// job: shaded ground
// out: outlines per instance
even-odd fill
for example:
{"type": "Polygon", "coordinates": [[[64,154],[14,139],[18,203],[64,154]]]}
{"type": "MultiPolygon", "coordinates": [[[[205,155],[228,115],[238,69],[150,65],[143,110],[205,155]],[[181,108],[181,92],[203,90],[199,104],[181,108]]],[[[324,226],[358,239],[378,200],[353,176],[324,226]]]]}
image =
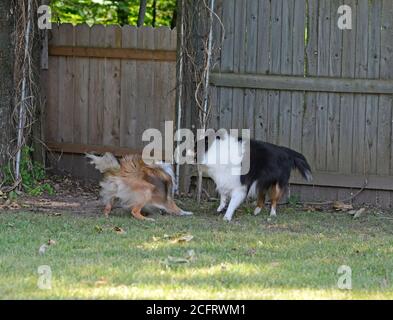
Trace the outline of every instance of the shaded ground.
{"type": "Polygon", "coordinates": [[[242,298],[259,299],[329,299],[333,298],[356,299],[393,299],[393,216],[390,212],[368,209],[357,218],[347,212],[328,210],[320,211],[294,206],[280,206],[277,218],[270,219],[265,211],[257,217],[251,214],[253,209],[252,205],[244,205],[236,214],[232,224],[224,223],[222,217],[215,213],[218,202],[207,202],[197,205],[193,199],[183,198],[176,201],[184,208],[196,212],[193,217],[173,217],[156,213],[151,215],[156,222],[143,222],[133,219],[127,211],[117,208],[108,220],[102,216],[96,187],[84,187],[73,181],[69,181],[70,189],[65,193],[64,182],[62,190],[56,196],[37,199],[24,197],[18,209],[11,210],[3,208],[0,213],[0,298],[63,298],[200,299],[238,299],[242,298]],[[42,290],[37,287],[38,276],[37,269],[41,264],[50,266],[52,273],[52,290],[42,290]],[[338,269],[342,264],[352,268],[352,290],[341,290],[337,287],[338,269]]]}

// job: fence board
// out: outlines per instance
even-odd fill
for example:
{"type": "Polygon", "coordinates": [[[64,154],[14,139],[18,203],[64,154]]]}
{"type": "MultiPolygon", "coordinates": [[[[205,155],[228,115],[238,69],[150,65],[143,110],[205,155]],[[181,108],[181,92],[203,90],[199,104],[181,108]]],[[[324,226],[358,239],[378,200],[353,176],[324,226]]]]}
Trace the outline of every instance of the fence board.
{"type": "MultiPolygon", "coordinates": [[[[280,74],[281,68],[281,58],[282,22],[282,16],[283,0],[278,0],[271,3],[271,35],[270,42],[271,48],[270,50],[271,54],[269,74],[280,74]]],[[[269,113],[268,126],[268,141],[274,143],[278,143],[279,137],[279,122],[280,100],[280,91],[269,91],[268,96],[269,113]]]]}
{"type": "MultiPolygon", "coordinates": [[[[270,10],[271,2],[267,0],[262,0],[259,2],[258,13],[258,37],[257,44],[258,48],[257,71],[258,74],[266,74],[269,72],[270,40],[270,19],[271,21],[270,10]]],[[[267,140],[268,126],[268,112],[269,108],[268,101],[268,92],[265,90],[257,90],[256,94],[255,109],[255,121],[254,126],[256,139],[267,140]]]]}
{"type": "MultiPolygon", "coordinates": [[[[121,60],[121,92],[120,131],[120,147],[129,147],[137,145],[137,135],[136,130],[138,121],[137,114],[138,105],[136,104],[137,90],[137,77],[136,70],[137,62],[134,60],[121,60]]],[[[122,48],[137,48],[137,35],[138,29],[130,26],[124,26],[122,29],[122,48]]]]}
{"type": "MultiPolygon", "coordinates": [[[[357,120],[353,127],[353,148],[352,152],[354,156],[352,158],[352,172],[357,174],[366,173],[365,166],[365,138],[366,116],[366,95],[361,94],[354,96],[354,119],[358,119],[357,120]]],[[[356,14],[358,18],[356,28],[357,33],[356,38],[355,72],[355,78],[367,78],[367,68],[368,46],[368,0],[359,0],[356,14]]]]}
{"type": "MultiPolygon", "coordinates": [[[[329,55],[330,51],[330,29],[331,25],[330,21],[331,17],[330,0],[320,0],[319,3],[318,32],[318,65],[317,74],[321,77],[325,77],[329,75],[329,67],[330,59],[329,55]]],[[[317,170],[325,171],[327,168],[327,144],[328,122],[328,101],[329,97],[327,93],[321,92],[316,94],[316,101],[317,105],[316,112],[316,142],[317,146],[316,153],[316,161],[315,165],[317,170]]]]}
{"type": "MultiPolygon", "coordinates": [[[[281,61],[280,66],[281,70],[281,74],[292,74],[293,64],[293,44],[294,38],[293,34],[294,12],[294,1],[283,1],[282,6],[282,21],[281,39],[282,43],[281,46],[281,61]]],[[[282,91],[280,94],[280,99],[278,119],[279,130],[278,131],[278,144],[289,147],[290,145],[291,123],[291,107],[292,99],[291,92],[287,91],[282,91]]]]}
{"type": "MultiPolygon", "coordinates": [[[[45,112],[45,141],[53,141],[58,140],[58,99],[59,95],[58,90],[58,67],[59,59],[54,57],[49,57],[49,61],[48,70],[52,70],[48,73],[47,102],[47,106],[45,112]]],[[[58,44],[59,38],[59,26],[54,24],[51,31],[50,43],[54,45],[58,44]]]]}
{"type": "MultiPolygon", "coordinates": [[[[99,145],[103,143],[103,125],[105,93],[105,64],[103,64],[101,59],[91,57],[90,62],[89,79],[90,77],[89,88],[89,144],[99,145]]],[[[94,25],[91,30],[90,35],[90,47],[98,47],[105,43],[105,27],[101,25],[94,25]]]]}
{"type": "MultiPolygon", "coordinates": [[[[345,173],[351,173],[352,168],[352,148],[353,122],[353,108],[354,94],[342,94],[341,100],[340,121],[341,122],[340,131],[339,168],[340,172],[345,173]]],[[[356,33],[353,29],[343,33],[343,47],[342,70],[342,77],[349,78],[355,78],[355,60],[354,58],[356,54],[356,33]]],[[[357,6],[355,0],[351,0],[345,3],[353,8],[353,12],[356,13],[357,6]]],[[[356,25],[357,18],[355,13],[352,16],[352,22],[355,27],[356,25]]]]}
{"type": "MultiPolygon", "coordinates": [[[[381,35],[380,29],[381,27],[381,20],[380,20],[382,8],[382,4],[381,0],[376,0],[371,3],[369,15],[370,19],[369,24],[368,49],[368,62],[367,71],[368,69],[367,77],[370,79],[379,79],[380,57],[381,35]]],[[[378,114],[375,110],[379,103],[379,97],[368,95],[366,103],[366,143],[365,147],[366,157],[365,155],[366,171],[369,174],[377,174],[377,144],[378,122],[378,114]]]]}
{"type": "MultiPolygon", "coordinates": [[[[293,35],[293,75],[304,76],[305,58],[304,54],[305,46],[305,25],[306,11],[305,13],[306,4],[305,0],[299,0],[294,2],[294,12],[293,35]]],[[[290,147],[301,152],[302,128],[302,121],[305,101],[304,98],[304,92],[292,92],[291,117],[290,147]]]]}
{"type": "MultiPolygon", "coordinates": [[[[327,134],[327,144],[326,148],[327,152],[327,171],[336,172],[339,170],[339,138],[340,116],[340,107],[341,99],[339,94],[329,94],[328,109],[327,117],[328,115],[327,134]]],[[[341,76],[342,57],[343,31],[337,27],[337,9],[342,4],[342,0],[334,0],[331,2],[330,37],[330,48],[329,57],[330,61],[329,66],[329,76],[337,78],[341,76]]]]}

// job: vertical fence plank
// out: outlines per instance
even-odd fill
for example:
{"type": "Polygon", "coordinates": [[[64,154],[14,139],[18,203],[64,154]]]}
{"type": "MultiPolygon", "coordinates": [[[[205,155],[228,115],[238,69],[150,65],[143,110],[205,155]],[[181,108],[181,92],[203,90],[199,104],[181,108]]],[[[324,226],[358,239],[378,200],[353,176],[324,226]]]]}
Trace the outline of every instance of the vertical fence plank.
{"type": "MultiPolygon", "coordinates": [[[[88,100],[89,78],[89,58],[75,58],[75,78],[74,89],[75,93],[74,100],[74,131],[73,129],[74,137],[74,142],[86,144],[88,143],[88,100]]],[[[90,39],[90,27],[85,24],[84,25],[80,25],[75,28],[75,46],[81,46],[88,47],[90,39]]]]}
{"type": "MultiPolygon", "coordinates": [[[[75,66],[73,57],[59,57],[59,70],[58,74],[59,80],[59,92],[58,90],[59,98],[58,127],[59,133],[59,142],[73,143],[73,128],[74,124],[73,113],[73,105],[68,101],[74,101],[74,76],[75,66]]],[[[59,45],[72,46],[74,45],[74,27],[70,24],[64,24],[60,26],[59,35],[59,45]]],[[[64,171],[67,172],[72,172],[73,164],[73,155],[63,155],[60,160],[64,171]]]]}
{"type": "MultiPolygon", "coordinates": [[[[88,100],[89,78],[89,59],[87,58],[76,57],[75,60],[74,95],[73,110],[73,121],[74,125],[73,134],[73,142],[76,143],[88,144],[88,100]]],[[[88,47],[90,39],[90,27],[85,24],[75,27],[75,46],[81,46],[88,47]]],[[[74,172],[80,177],[87,177],[87,163],[85,159],[80,157],[74,156],[73,160],[74,164],[73,172],[74,172]]]]}
{"type": "MultiPolygon", "coordinates": [[[[319,0],[318,39],[318,76],[325,77],[329,75],[329,67],[330,29],[331,25],[330,21],[331,17],[330,0],[319,0]]],[[[325,171],[327,166],[326,162],[327,158],[327,141],[328,109],[328,99],[329,97],[327,93],[322,92],[317,94],[316,99],[317,106],[316,107],[316,146],[317,144],[316,153],[316,170],[325,171]]]]}
{"type": "MultiPolygon", "coordinates": [[[[59,87],[59,112],[58,117],[59,125],[60,141],[71,143],[73,142],[73,106],[68,101],[74,101],[74,57],[59,57],[59,71],[58,75],[59,87]]],[[[70,24],[64,24],[60,26],[59,39],[59,45],[70,46],[74,46],[74,27],[70,24]]]]}
{"type": "MultiPolygon", "coordinates": [[[[392,116],[393,102],[393,95],[381,95],[379,102],[378,129],[378,148],[377,146],[378,159],[377,166],[378,174],[384,175],[388,175],[391,173],[392,155],[392,140],[393,136],[392,129],[393,120],[392,116]]],[[[381,46],[380,69],[380,78],[384,80],[393,80],[393,5],[391,1],[383,0],[382,4],[381,29],[381,46]]],[[[378,194],[380,203],[383,207],[387,207],[391,206],[391,192],[379,192],[378,194]]]]}
{"type": "MultiPolygon", "coordinates": [[[[258,10],[258,39],[257,62],[257,74],[269,74],[270,40],[270,34],[271,30],[270,26],[271,18],[270,14],[271,8],[271,2],[268,0],[260,0],[258,10]]],[[[257,90],[256,94],[255,111],[255,122],[254,126],[255,130],[255,139],[267,140],[268,126],[268,112],[269,108],[268,99],[268,91],[264,90],[257,90]]]]}
{"type": "MultiPolygon", "coordinates": [[[[308,31],[306,52],[307,62],[306,72],[307,76],[316,76],[318,68],[318,17],[319,13],[318,2],[317,0],[308,0],[308,16],[307,31],[308,31]]],[[[316,151],[315,144],[315,132],[316,94],[309,91],[306,95],[306,104],[304,110],[302,148],[302,152],[306,157],[310,163],[312,169],[315,169],[315,155],[316,151]]]]}
{"type": "MultiPolygon", "coordinates": [[[[294,37],[293,33],[294,13],[294,1],[283,1],[282,6],[282,17],[281,22],[282,26],[281,31],[281,54],[280,73],[286,75],[292,75],[293,57],[293,45],[294,37]]],[[[288,147],[290,146],[291,120],[291,92],[287,91],[282,91],[280,94],[278,121],[279,130],[278,131],[278,144],[288,147]]]]}
{"type": "MultiPolygon", "coordinates": [[[[103,129],[104,133],[103,140],[104,145],[116,146],[120,146],[120,81],[121,77],[120,68],[120,59],[105,59],[105,84],[104,93],[104,110],[103,129]]],[[[105,32],[105,46],[112,48],[121,48],[121,29],[117,26],[107,26],[105,32]]]]}
{"type": "MultiPolygon", "coordinates": [[[[365,147],[366,107],[366,95],[358,94],[354,98],[354,118],[356,122],[353,127],[353,142],[352,173],[361,174],[366,174],[365,161],[365,147]]],[[[368,0],[358,0],[357,15],[357,24],[353,26],[356,27],[356,33],[355,70],[355,77],[358,79],[362,79],[367,78],[368,43],[368,20],[369,4],[368,0]]]]}
{"type": "MultiPolygon", "coordinates": [[[[221,66],[220,68],[222,72],[234,72],[234,56],[235,34],[235,0],[226,0],[225,4],[223,8],[223,22],[225,30],[225,34],[223,44],[221,56],[221,66]]],[[[221,88],[220,91],[219,128],[231,128],[231,121],[232,107],[234,102],[233,99],[233,88],[221,88]]]]}
{"type": "MultiPolygon", "coordinates": [[[[235,73],[244,73],[246,66],[246,54],[247,50],[246,43],[246,32],[247,0],[235,0],[235,19],[234,42],[233,51],[234,49],[234,63],[233,67],[235,73]]],[[[224,128],[231,128],[242,129],[244,126],[244,117],[245,109],[244,100],[246,89],[238,88],[233,88],[233,102],[231,111],[232,115],[232,120],[229,126],[224,128]]]]}
{"type": "MultiPolygon", "coordinates": [[[[89,95],[88,99],[89,109],[89,143],[95,145],[99,145],[103,144],[103,125],[104,109],[105,93],[104,89],[105,79],[105,64],[103,60],[98,58],[91,58],[90,60],[89,79],[90,77],[89,86],[89,95]]],[[[91,27],[90,40],[90,47],[101,47],[105,41],[105,27],[102,25],[95,25],[91,27]]]]}
{"type": "MultiPolygon", "coordinates": [[[[353,110],[354,94],[343,94],[341,98],[340,115],[340,138],[339,163],[340,173],[346,174],[350,174],[352,169],[352,146],[353,124],[353,117],[354,115],[353,110]]],[[[343,47],[342,70],[342,77],[347,78],[354,78],[355,74],[355,59],[354,59],[356,51],[356,27],[351,30],[345,30],[343,34],[343,47]]],[[[357,4],[355,0],[349,0],[345,3],[352,8],[352,21],[354,27],[357,23],[357,4]]]]}
{"type": "MultiPolygon", "coordinates": [[[[247,0],[246,30],[246,64],[245,69],[246,73],[256,73],[257,67],[257,55],[258,33],[258,0],[247,0]]],[[[250,90],[245,90],[244,105],[244,121],[243,128],[249,129],[251,137],[255,137],[255,127],[254,129],[255,115],[256,89],[250,90]]]]}
{"type": "MultiPolygon", "coordinates": [[[[59,136],[58,123],[58,110],[59,104],[58,100],[59,94],[59,84],[58,80],[59,78],[58,74],[59,66],[59,57],[49,56],[48,78],[48,82],[47,103],[45,113],[45,129],[45,141],[48,142],[58,141],[59,136]]],[[[53,23],[51,33],[50,41],[50,45],[57,45],[59,40],[59,25],[53,23]]]]}
{"type": "MultiPolygon", "coordinates": [[[[137,121],[137,127],[136,134],[139,140],[136,143],[137,148],[143,148],[144,144],[142,137],[143,133],[147,128],[151,128],[152,120],[148,118],[151,116],[153,100],[150,92],[154,92],[154,76],[153,63],[148,61],[138,61],[137,66],[137,97],[136,102],[138,110],[137,119],[146,119],[146,121],[137,121]]],[[[143,49],[154,49],[154,37],[151,27],[144,27],[138,29],[138,48],[143,49]]]]}
{"type": "MultiPolygon", "coordinates": [[[[138,121],[137,116],[137,111],[138,105],[136,104],[137,90],[137,79],[136,70],[137,62],[134,60],[121,60],[121,92],[120,131],[120,146],[125,147],[135,147],[138,139],[136,130],[138,121]]],[[[122,29],[122,48],[137,48],[137,34],[138,30],[136,27],[124,26],[122,29]]]]}
{"type": "MultiPolygon", "coordinates": [[[[339,172],[339,139],[340,117],[340,106],[341,98],[340,94],[330,93],[329,95],[327,117],[328,122],[327,125],[327,147],[326,145],[327,155],[326,166],[327,171],[335,172],[339,172]]],[[[342,0],[333,0],[331,3],[330,13],[331,11],[330,40],[330,48],[329,57],[330,61],[329,66],[329,76],[338,78],[341,76],[342,62],[343,31],[339,29],[337,24],[338,18],[337,12],[340,5],[342,5],[342,0]]]]}
{"type": "MultiPolygon", "coordinates": [[[[298,0],[294,2],[294,12],[293,35],[293,64],[292,73],[293,75],[304,76],[305,51],[305,28],[306,6],[306,0],[298,0]]],[[[292,92],[291,115],[290,123],[291,121],[290,142],[290,147],[298,151],[301,151],[302,130],[302,121],[304,109],[305,97],[304,92],[292,92]]]]}
{"type": "MultiPolygon", "coordinates": [[[[225,30],[222,26],[224,0],[216,0],[215,5],[214,11],[217,16],[213,16],[213,41],[215,49],[212,62],[212,71],[216,71],[220,70],[220,65],[222,54],[223,38],[225,30]]],[[[208,127],[216,129],[219,129],[219,123],[220,101],[220,97],[221,87],[210,86],[210,106],[211,110],[210,119],[208,127]]]]}
{"type": "MultiPolygon", "coordinates": [[[[280,74],[281,64],[281,54],[282,32],[282,16],[283,0],[272,1],[271,10],[271,37],[270,41],[271,47],[271,59],[269,73],[272,74],[280,74]]],[[[269,98],[268,102],[269,108],[268,135],[268,141],[272,143],[278,143],[279,132],[280,92],[278,91],[269,91],[269,98]]]]}
{"type": "MultiPolygon", "coordinates": [[[[368,67],[367,65],[368,74],[367,75],[369,79],[379,79],[380,57],[381,34],[380,30],[381,26],[381,18],[382,4],[381,0],[376,0],[369,4],[369,13],[368,48],[368,67]]],[[[366,148],[365,152],[366,172],[368,174],[377,174],[377,147],[378,113],[377,111],[379,102],[379,97],[375,95],[367,95],[366,118],[366,148]]]]}

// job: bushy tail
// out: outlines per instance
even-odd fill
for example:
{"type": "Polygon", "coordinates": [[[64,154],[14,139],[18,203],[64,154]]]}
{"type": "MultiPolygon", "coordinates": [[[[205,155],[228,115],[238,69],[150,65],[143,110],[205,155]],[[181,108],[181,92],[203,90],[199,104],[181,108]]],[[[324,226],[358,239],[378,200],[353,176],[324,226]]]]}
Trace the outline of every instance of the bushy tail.
{"type": "Polygon", "coordinates": [[[95,165],[95,168],[101,172],[101,173],[105,173],[109,171],[118,170],[120,169],[120,165],[118,161],[114,155],[108,152],[101,156],[96,156],[92,154],[86,154],[87,158],[91,159],[91,164],[95,165]]]}
{"type": "Polygon", "coordinates": [[[312,176],[311,168],[306,159],[303,155],[293,150],[289,149],[288,150],[289,153],[292,157],[294,162],[293,169],[298,169],[304,179],[308,181],[311,181],[313,177],[312,176]]]}
{"type": "Polygon", "coordinates": [[[175,180],[175,175],[172,164],[166,163],[159,161],[160,162],[155,162],[155,165],[159,166],[162,170],[163,170],[171,177],[172,183],[172,194],[174,194],[174,193],[177,188],[176,179],[175,180]]]}

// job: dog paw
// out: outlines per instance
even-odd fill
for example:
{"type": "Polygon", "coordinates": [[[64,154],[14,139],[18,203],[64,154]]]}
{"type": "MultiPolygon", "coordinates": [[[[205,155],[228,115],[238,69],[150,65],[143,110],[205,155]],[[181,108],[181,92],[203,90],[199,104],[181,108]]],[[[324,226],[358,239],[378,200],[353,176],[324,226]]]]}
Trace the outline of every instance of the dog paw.
{"type": "Polygon", "coordinates": [[[193,215],[193,212],[187,211],[182,211],[180,214],[180,216],[189,216],[193,215]]]}
{"type": "Polygon", "coordinates": [[[256,207],[253,214],[256,216],[257,215],[261,212],[262,209],[260,207],[256,207]]]}
{"type": "Polygon", "coordinates": [[[232,218],[232,217],[225,216],[224,215],[223,220],[227,222],[231,222],[232,218]]]}
{"type": "Polygon", "coordinates": [[[220,213],[224,210],[225,206],[224,204],[223,206],[219,206],[217,209],[217,213],[220,213]]]}

